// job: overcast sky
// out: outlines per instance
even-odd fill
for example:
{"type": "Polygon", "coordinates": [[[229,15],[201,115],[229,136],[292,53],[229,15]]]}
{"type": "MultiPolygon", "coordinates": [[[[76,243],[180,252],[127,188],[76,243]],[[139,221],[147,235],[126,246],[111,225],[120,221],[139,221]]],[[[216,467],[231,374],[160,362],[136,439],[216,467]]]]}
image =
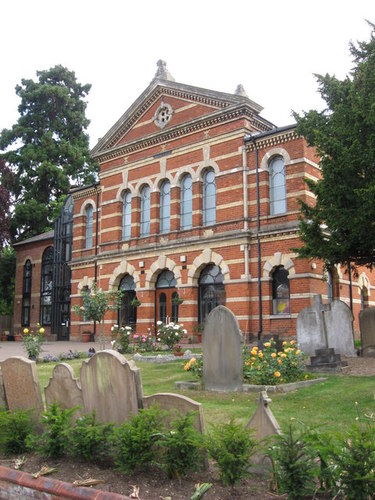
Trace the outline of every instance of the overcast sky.
{"type": "Polygon", "coordinates": [[[264,107],[262,116],[279,126],[292,124],[291,110],[300,111],[314,108],[321,109],[323,104],[318,94],[314,73],[329,73],[343,79],[353,66],[348,47],[350,41],[369,40],[370,30],[365,18],[375,23],[375,0],[304,0],[131,0],[0,0],[0,37],[1,59],[0,96],[0,129],[11,127],[18,117],[17,107],[19,103],[14,88],[24,78],[36,79],[36,72],[61,64],[74,71],[79,82],[93,84],[88,98],[87,117],[92,121],[89,127],[90,143],[93,147],[148,85],[155,76],[157,59],[164,59],[170,72],[176,81],[205,88],[232,93],[241,82],[250,98],[264,107]]]}

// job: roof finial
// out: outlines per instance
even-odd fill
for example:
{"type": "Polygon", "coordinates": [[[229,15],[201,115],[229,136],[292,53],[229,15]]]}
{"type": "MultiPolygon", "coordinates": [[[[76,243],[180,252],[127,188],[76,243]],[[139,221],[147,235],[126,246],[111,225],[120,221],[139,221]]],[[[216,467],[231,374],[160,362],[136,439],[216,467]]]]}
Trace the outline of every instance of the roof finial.
{"type": "Polygon", "coordinates": [[[239,95],[240,96],[249,98],[242,84],[239,84],[236,89],[235,91],[235,95],[239,95]]]}
{"type": "Polygon", "coordinates": [[[166,66],[166,62],[161,59],[157,61],[157,66],[158,68],[156,73],[154,79],[160,79],[172,81],[176,81],[174,79],[168,70],[166,66]]]}

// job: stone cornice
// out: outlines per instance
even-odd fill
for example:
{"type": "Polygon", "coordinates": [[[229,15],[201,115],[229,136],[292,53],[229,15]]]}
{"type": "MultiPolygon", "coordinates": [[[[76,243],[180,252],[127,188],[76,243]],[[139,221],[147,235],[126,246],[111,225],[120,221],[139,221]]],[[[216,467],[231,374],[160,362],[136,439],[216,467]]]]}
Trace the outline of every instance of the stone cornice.
{"type": "Polygon", "coordinates": [[[149,148],[162,143],[176,139],[182,136],[191,134],[198,131],[243,117],[247,119],[252,126],[256,129],[263,132],[267,131],[271,129],[271,124],[266,120],[254,114],[250,107],[242,105],[228,110],[222,110],[211,115],[203,117],[162,132],[153,135],[146,138],[142,138],[124,145],[116,147],[107,151],[102,151],[93,156],[101,162],[104,162],[133,153],[140,150],[149,148]]]}
{"type": "Polygon", "coordinates": [[[74,200],[76,200],[89,197],[95,195],[96,195],[97,192],[101,190],[101,188],[99,187],[91,186],[86,189],[80,189],[79,191],[73,192],[70,193],[74,200]]]}
{"type": "MultiPolygon", "coordinates": [[[[271,130],[270,135],[256,140],[256,145],[257,149],[263,149],[281,144],[295,140],[299,137],[294,129],[282,132],[276,132],[273,135],[271,130]]],[[[249,153],[255,150],[254,142],[248,141],[246,148],[249,153]]]]}

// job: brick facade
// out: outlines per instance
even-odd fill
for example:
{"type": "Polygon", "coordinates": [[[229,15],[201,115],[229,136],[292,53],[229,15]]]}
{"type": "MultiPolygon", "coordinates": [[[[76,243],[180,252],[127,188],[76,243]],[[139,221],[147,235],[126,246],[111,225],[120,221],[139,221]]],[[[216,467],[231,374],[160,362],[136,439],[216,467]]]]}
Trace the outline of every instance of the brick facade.
{"type": "MultiPolygon", "coordinates": [[[[97,185],[72,191],[74,206],[71,295],[71,305],[81,304],[80,291],[97,279],[98,286],[104,290],[117,289],[122,278],[129,275],[134,279],[135,292],[142,304],[137,309],[136,329],[140,333],[152,327],[159,318],[161,290],[157,289],[159,275],[166,270],[174,272],[175,284],[173,288],[183,300],[178,311],[178,319],[191,334],[197,328],[203,288],[199,281],[207,266],[219,266],[223,279],[224,293],[219,298],[238,318],[240,327],[247,337],[265,334],[295,335],[296,319],[299,311],[310,303],[314,294],[319,293],[327,300],[327,283],[321,262],[298,259],[292,249],[301,244],[298,238],[298,199],[314,204],[311,193],[306,189],[305,178],[318,179],[320,175],[319,159],[303,138],[297,137],[294,127],[277,128],[259,115],[261,107],[241,94],[226,94],[192,87],[156,77],[138,99],[95,147],[92,153],[100,161],[100,179],[97,185]],[[283,161],[286,183],[286,210],[272,216],[270,164],[275,157],[283,161]],[[288,274],[290,304],[282,313],[273,311],[273,283],[276,270],[283,268],[288,274]],[[215,224],[204,225],[204,177],[208,171],[213,171],[216,187],[215,224]],[[192,177],[192,223],[190,228],[181,229],[181,182],[186,173],[192,177]],[[164,181],[170,182],[170,231],[160,233],[160,189],[164,181]],[[150,189],[150,215],[149,234],[141,236],[141,193],[145,185],[150,189]],[[128,190],[131,195],[131,238],[122,240],[123,196],[128,190]],[[92,245],[86,249],[87,208],[90,204],[93,208],[92,245]],[[173,111],[162,128],[155,123],[162,110],[173,111]]],[[[356,319],[361,306],[361,290],[367,290],[366,305],[372,302],[372,276],[368,270],[360,269],[358,277],[352,279],[354,314],[356,319]]],[[[18,247],[16,304],[20,297],[22,285],[21,270],[27,251],[36,267],[46,242],[39,246],[28,242],[18,247]]],[[[349,304],[349,278],[339,267],[335,272],[334,295],[349,304]]],[[[70,327],[70,340],[79,340],[87,325],[72,312],[70,327]]],[[[106,331],[109,336],[111,326],[118,321],[117,312],[111,312],[106,315],[106,331]]],[[[20,311],[16,307],[15,314],[18,326],[20,311]]]]}

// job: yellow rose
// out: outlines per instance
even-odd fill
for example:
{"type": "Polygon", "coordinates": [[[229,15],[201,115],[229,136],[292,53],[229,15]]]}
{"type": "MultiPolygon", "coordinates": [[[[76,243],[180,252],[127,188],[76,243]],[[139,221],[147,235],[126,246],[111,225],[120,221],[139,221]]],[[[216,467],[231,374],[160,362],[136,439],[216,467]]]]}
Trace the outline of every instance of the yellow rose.
{"type": "Polygon", "coordinates": [[[23,332],[24,334],[28,334],[29,333],[29,329],[28,328],[24,328],[23,332]]]}
{"type": "Polygon", "coordinates": [[[272,358],[276,358],[277,354],[276,356],[276,353],[272,353],[271,356],[272,358]]]}
{"type": "Polygon", "coordinates": [[[256,346],[255,345],[252,349],[256,351],[258,351],[258,347],[256,346]]]}
{"type": "Polygon", "coordinates": [[[271,347],[271,343],[270,342],[266,342],[265,344],[264,342],[264,346],[268,348],[271,347]]]}
{"type": "Polygon", "coordinates": [[[286,355],[287,354],[283,353],[280,355],[282,358],[286,358],[286,355]]]}
{"type": "Polygon", "coordinates": [[[282,345],[284,346],[288,343],[286,341],[283,341],[282,345]]]}
{"type": "Polygon", "coordinates": [[[257,355],[257,351],[253,350],[252,349],[251,354],[252,356],[256,356],[257,355]]]}
{"type": "Polygon", "coordinates": [[[295,343],[295,341],[293,340],[289,343],[292,345],[296,344],[295,343]]]}
{"type": "Polygon", "coordinates": [[[301,351],[299,348],[298,351],[297,349],[295,354],[298,355],[302,352],[301,351]]]}
{"type": "Polygon", "coordinates": [[[194,357],[190,359],[190,363],[192,364],[196,363],[196,357],[195,359],[194,357]]]}
{"type": "Polygon", "coordinates": [[[39,333],[41,334],[44,334],[45,333],[45,329],[43,327],[39,329],[39,333]]]}
{"type": "Polygon", "coordinates": [[[263,353],[261,352],[259,352],[259,356],[262,360],[263,356],[263,353]]]}
{"type": "Polygon", "coordinates": [[[278,371],[277,370],[274,374],[274,376],[278,378],[279,377],[281,376],[280,372],[278,371]]]}
{"type": "Polygon", "coordinates": [[[277,360],[279,365],[282,365],[282,359],[279,359],[277,360]]]}

